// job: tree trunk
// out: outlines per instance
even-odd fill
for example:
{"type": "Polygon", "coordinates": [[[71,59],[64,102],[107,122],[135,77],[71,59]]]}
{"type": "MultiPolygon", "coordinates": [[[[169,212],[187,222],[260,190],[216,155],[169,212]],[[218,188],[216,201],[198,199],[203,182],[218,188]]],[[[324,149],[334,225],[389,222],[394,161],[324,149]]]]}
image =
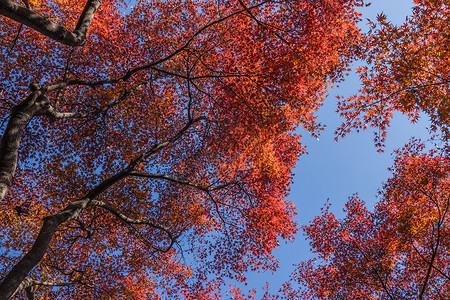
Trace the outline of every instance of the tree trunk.
{"type": "Polygon", "coordinates": [[[3,200],[12,183],[14,174],[17,166],[18,154],[21,136],[23,131],[34,116],[44,113],[48,107],[47,98],[38,91],[34,91],[21,103],[13,108],[12,112],[5,131],[1,139],[0,146],[0,201],[3,200]]]}
{"type": "Polygon", "coordinates": [[[87,207],[90,200],[89,198],[83,198],[83,199],[73,202],[62,211],[51,216],[45,217],[43,225],[32,247],[25,255],[11,270],[0,285],[0,300],[9,300],[15,293],[20,292],[21,284],[27,277],[30,271],[41,261],[45,254],[54,234],[57,230],[58,226],[77,217],[82,210],[87,207]]]}

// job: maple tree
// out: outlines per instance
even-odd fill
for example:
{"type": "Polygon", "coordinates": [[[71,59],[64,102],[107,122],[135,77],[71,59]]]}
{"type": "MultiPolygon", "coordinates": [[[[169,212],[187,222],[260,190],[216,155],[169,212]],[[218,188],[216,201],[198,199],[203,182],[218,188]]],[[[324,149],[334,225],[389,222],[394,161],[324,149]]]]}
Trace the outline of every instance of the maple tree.
{"type": "Polygon", "coordinates": [[[413,12],[400,27],[390,23],[384,14],[378,15],[377,22],[370,22],[371,29],[365,36],[365,42],[361,44],[361,57],[367,64],[358,68],[362,86],[358,94],[349,98],[341,99],[339,110],[346,120],[338,130],[336,134],[343,136],[355,128],[358,130],[373,127],[379,130],[375,136],[376,146],[380,147],[384,145],[387,129],[395,111],[406,114],[413,122],[417,121],[421,112],[429,116],[433,131],[443,131],[448,139],[450,120],[449,115],[450,103],[448,98],[450,81],[450,56],[448,46],[450,42],[450,20],[448,16],[450,12],[450,2],[446,0],[414,0],[413,12]]]}
{"type": "Polygon", "coordinates": [[[380,200],[372,211],[368,210],[363,201],[356,196],[350,198],[345,207],[346,216],[340,220],[329,210],[330,204],[324,208],[321,216],[315,218],[305,229],[317,258],[301,263],[293,275],[294,281],[303,284],[303,290],[296,290],[289,284],[285,285],[285,294],[303,299],[448,299],[450,295],[450,262],[448,256],[450,249],[449,229],[450,219],[449,213],[450,205],[450,159],[448,155],[448,149],[441,151],[434,149],[428,152],[424,151],[424,145],[414,139],[402,149],[397,151],[394,164],[390,170],[393,176],[388,179],[380,193],[380,200]]]}
{"type": "Polygon", "coordinates": [[[381,149],[385,142],[386,132],[394,113],[398,111],[406,115],[415,123],[421,114],[430,117],[431,133],[443,141],[444,146],[425,152],[423,144],[415,139],[396,153],[392,176],[384,185],[380,193],[380,200],[373,210],[369,210],[357,195],[350,198],[345,208],[346,216],[338,219],[331,211],[329,204],[324,208],[321,215],[304,229],[318,258],[302,262],[293,274],[290,282],[285,283],[281,294],[289,299],[447,299],[450,286],[449,247],[449,222],[448,211],[450,206],[449,183],[450,177],[448,144],[449,134],[449,104],[448,99],[450,79],[449,48],[449,20],[450,2],[443,0],[414,0],[413,12],[400,27],[390,23],[383,14],[378,15],[377,22],[369,21],[370,29],[361,45],[361,55],[366,64],[358,68],[362,86],[358,94],[349,98],[341,98],[338,111],[347,119],[335,133],[343,137],[353,129],[359,130],[371,127],[379,130],[375,135],[375,145],[381,149]]]}
{"type": "Polygon", "coordinates": [[[320,128],[313,115],[322,102],[328,85],[341,79],[358,52],[360,35],[356,25],[360,15],[353,9],[364,4],[361,0],[282,1],[260,0],[138,1],[134,2],[90,0],[22,1],[0,0],[0,53],[2,137],[0,147],[0,265],[0,298],[25,297],[88,299],[158,299],[163,296],[206,300],[219,295],[226,277],[244,281],[246,270],[275,269],[278,264],[271,253],[280,238],[291,239],[298,228],[292,218],[296,210],[285,197],[292,179],[292,170],[304,149],[294,131],[299,125],[315,136],[320,128]]]}

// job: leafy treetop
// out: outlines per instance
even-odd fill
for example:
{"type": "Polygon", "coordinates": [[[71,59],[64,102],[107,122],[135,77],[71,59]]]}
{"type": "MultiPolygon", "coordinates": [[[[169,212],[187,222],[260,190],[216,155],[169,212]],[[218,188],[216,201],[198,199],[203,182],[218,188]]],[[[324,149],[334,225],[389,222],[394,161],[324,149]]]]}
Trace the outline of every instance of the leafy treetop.
{"type": "Polygon", "coordinates": [[[271,254],[281,238],[291,240],[297,228],[291,217],[295,214],[294,205],[285,199],[298,156],[305,151],[293,129],[301,126],[316,135],[320,127],[313,114],[322,103],[327,85],[340,80],[357,53],[360,36],[356,24],[360,15],[353,9],[364,4],[361,0],[282,1],[260,0],[215,1],[210,0],[168,1],[138,1],[131,6],[120,0],[90,0],[26,1],[22,4],[9,0],[1,0],[0,62],[3,134],[0,146],[0,237],[1,243],[0,300],[14,296],[84,299],[158,299],[164,295],[171,298],[210,299],[219,294],[226,277],[245,281],[246,270],[275,269],[278,263],[271,254]]]}
{"type": "Polygon", "coordinates": [[[337,131],[338,136],[344,136],[353,128],[358,130],[373,127],[379,130],[375,137],[375,143],[377,147],[384,146],[386,132],[395,111],[399,111],[406,115],[415,123],[418,119],[421,111],[430,117],[433,131],[443,131],[448,136],[450,122],[449,115],[450,102],[448,100],[450,81],[450,60],[448,48],[450,41],[450,21],[448,17],[450,13],[450,3],[446,0],[414,0],[415,6],[412,13],[401,26],[396,26],[390,23],[383,14],[379,14],[377,22],[370,22],[372,29],[366,34],[361,53],[367,65],[359,67],[358,71],[362,83],[362,87],[358,95],[342,100],[339,105],[339,112],[347,119],[337,131]]]}
{"type": "Polygon", "coordinates": [[[447,254],[450,250],[449,230],[450,188],[450,160],[447,151],[432,150],[427,153],[420,141],[414,140],[396,153],[394,166],[390,169],[392,176],[384,185],[380,193],[380,200],[372,212],[368,210],[363,201],[356,196],[350,198],[345,207],[346,216],[342,219],[338,219],[329,211],[329,204],[312,223],[304,228],[309,239],[313,250],[318,255],[317,259],[302,262],[293,275],[293,281],[301,284],[305,288],[298,290],[290,283],[285,285],[283,293],[290,299],[433,299],[446,299],[450,297],[450,262],[447,254]]]}

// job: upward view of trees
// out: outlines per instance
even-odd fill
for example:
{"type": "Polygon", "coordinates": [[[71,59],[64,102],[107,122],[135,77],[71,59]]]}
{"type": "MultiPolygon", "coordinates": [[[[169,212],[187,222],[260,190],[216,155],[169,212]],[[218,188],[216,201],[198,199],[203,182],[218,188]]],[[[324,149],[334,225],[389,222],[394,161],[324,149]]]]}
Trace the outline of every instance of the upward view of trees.
{"type": "Polygon", "coordinates": [[[338,131],[343,135],[353,128],[360,129],[370,126],[380,130],[375,140],[377,146],[383,145],[389,123],[394,111],[400,111],[416,121],[420,112],[430,116],[432,134],[439,134],[440,140],[436,148],[426,151],[424,144],[414,139],[402,149],[396,151],[394,164],[390,170],[392,174],[380,191],[379,200],[373,211],[369,211],[362,200],[355,196],[350,198],[345,208],[346,218],[339,219],[326,207],[322,214],[304,228],[312,248],[318,255],[317,259],[301,262],[292,276],[292,281],[300,284],[301,289],[296,289],[289,283],[285,284],[284,294],[291,298],[312,299],[449,299],[450,283],[449,246],[450,229],[449,216],[450,202],[449,185],[450,175],[449,146],[450,104],[449,100],[450,76],[450,1],[440,1],[416,0],[412,15],[400,26],[393,26],[383,15],[379,15],[377,24],[373,23],[365,44],[363,57],[368,65],[359,68],[362,87],[359,94],[340,103],[341,113],[347,120],[338,131]]]}
{"type": "Polygon", "coordinates": [[[2,38],[0,60],[3,134],[0,146],[1,230],[1,269],[0,299],[35,297],[69,299],[156,299],[160,297],[198,299],[210,299],[219,294],[226,278],[244,281],[246,270],[277,268],[271,253],[281,239],[292,239],[297,227],[292,218],[295,213],[293,205],[285,199],[292,179],[292,170],[304,149],[294,131],[299,125],[314,134],[318,133],[314,113],[321,105],[328,83],[339,81],[356,54],[360,37],[356,24],[360,16],[354,11],[363,1],[218,1],[214,0],[186,1],[28,1],[21,3],[9,0],[1,0],[0,5],[2,38]]]}
{"type": "MultiPolygon", "coordinates": [[[[82,1],[0,0],[0,114],[2,135],[0,145],[0,299],[219,299],[228,280],[244,282],[247,271],[275,270],[278,262],[272,253],[282,239],[292,240],[298,229],[293,217],[297,210],[287,197],[298,157],[306,151],[295,129],[302,128],[316,137],[321,131],[314,114],[322,104],[329,86],[342,81],[351,63],[360,58],[368,64],[359,68],[362,85],[359,95],[341,100],[339,110],[345,121],[337,134],[370,127],[379,130],[375,147],[382,147],[393,111],[401,111],[415,120],[420,112],[430,116],[434,131],[445,141],[448,137],[449,37],[449,1],[416,0],[414,14],[400,27],[393,26],[381,14],[368,33],[362,34],[356,24],[362,19],[357,9],[366,4],[361,0],[202,0],[82,1]]],[[[448,299],[448,196],[449,164],[446,148],[427,153],[418,142],[412,142],[397,154],[391,179],[386,183],[376,210],[371,213],[357,197],[349,199],[346,219],[338,220],[327,210],[305,229],[319,260],[300,263],[290,282],[275,297],[326,299],[375,299],[448,299]]],[[[234,289],[236,299],[243,297],[234,289]]]]}
{"type": "Polygon", "coordinates": [[[321,215],[305,228],[312,245],[319,255],[318,259],[306,261],[299,265],[294,274],[295,281],[301,282],[306,289],[295,295],[301,299],[448,299],[450,295],[450,268],[448,254],[450,250],[450,211],[450,161],[448,156],[433,150],[424,154],[424,145],[417,141],[413,141],[397,152],[394,165],[391,169],[392,176],[385,184],[380,194],[380,199],[373,212],[369,211],[362,200],[355,196],[350,198],[345,208],[346,217],[342,219],[337,218],[326,208],[321,215]]]}

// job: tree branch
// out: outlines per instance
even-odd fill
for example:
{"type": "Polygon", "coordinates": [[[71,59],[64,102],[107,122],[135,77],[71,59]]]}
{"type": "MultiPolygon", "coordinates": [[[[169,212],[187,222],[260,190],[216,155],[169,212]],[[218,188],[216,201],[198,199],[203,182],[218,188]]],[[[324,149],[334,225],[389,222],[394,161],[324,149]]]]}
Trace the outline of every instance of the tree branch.
{"type": "MultiPolygon", "coordinates": [[[[395,299],[388,287],[388,282],[384,280],[383,279],[381,275],[376,268],[371,265],[370,266],[370,267],[374,272],[377,278],[381,284],[383,289],[387,294],[389,298],[390,299],[394,300],[395,299]]],[[[367,256],[363,250],[359,246],[356,242],[357,241],[353,240],[351,241],[358,250],[363,256],[366,261],[370,264],[372,262],[367,256]]]]}
{"type": "Polygon", "coordinates": [[[100,207],[110,212],[118,218],[128,224],[141,225],[148,225],[156,229],[164,231],[167,235],[171,243],[164,249],[157,247],[152,246],[156,251],[166,252],[170,250],[175,242],[175,238],[171,231],[166,227],[162,225],[157,224],[150,220],[142,219],[134,219],[126,216],[118,211],[114,208],[108,204],[101,201],[94,200],[90,202],[89,206],[94,207],[100,207]]]}
{"type": "Polygon", "coordinates": [[[102,2],[102,0],[88,0],[80,16],[77,24],[75,30],[71,32],[61,25],[58,24],[51,21],[45,17],[11,0],[0,0],[0,14],[30,27],[44,35],[60,43],[71,46],[82,46],[86,41],[86,34],[94,16],[95,12],[102,2]]]}
{"type": "MultiPolygon", "coordinates": [[[[93,118],[99,115],[107,112],[108,110],[121,103],[129,96],[146,85],[147,84],[156,79],[157,78],[151,78],[124,92],[115,100],[109,103],[104,106],[94,109],[94,111],[86,113],[72,112],[62,112],[58,111],[53,107],[49,105],[45,113],[49,118],[54,119],[64,119],[87,118],[93,118]]],[[[58,94],[59,92],[62,90],[58,90],[58,94]]]]}
{"type": "Polygon", "coordinates": [[[19,291],[23,282],[31,270],[42,260],[53,237],[59,225],[75,218],[86,208],[91,199],[87,198],[83,198],[73,202],[63,210],[53,215],[44,218],[44,222],[38,235],[32,247],[25,255],[11,270],[6,276],[0,285],[0,300],[8,300],[18,291],[19,291]]]}
{"type": "Polygon", "coordinates": [[[0,285],[0,300],[8,300],[16,292],[31,270],[42,260],[57,229],[60,225],[68,221],[76,219],[85,208],[88,207],[93,200],[107,189],[126,177],[137,167],[152,155],[153,155],[182,137],[185,132],[194,124],[199,121],[207,118],[199,117],[189,122],[173,136],[164,142],[155,145],[132,161],[121,171],[106,179],[88,192],[83,198],[73,202],[61,211],[53,215],[44,218],[44,222],[38,235],[32,247],[16,265],[12,269],[6,276],[0,285]]]}
{"type": "Polygon", "coordinates": [[[423,296],[426,290],[428,282],[430,278],[431,272],[432,271],[437,254],[440,242],[440,235],[441,237],[440,230],[440,225],[438,222],[437,229],[437,235],[435,244],[433,248],[432,249],[432,254],[430,260],[424,280],[424,282],[419,295],[419,300],[423,299],[423,296]]]}
{"type": "MultiPolygon", "coordinates": [[[[63,88],[67,86],[76,85],[82,85],[86,86],[93,87],[99,86],[107,84],[114,84],[122,82],[127,81],[135,74],[140,72],[144,70],[154,69],[158,65],[163,63],[169,60],[177,55],[187,49],[196,38],[205,31],[211,27],[233,17],[247,11],[246,9],[242,9],[234,12],[228,15],[211,22],[203,26],[196,31],[183,45],[164,57],[153,61],[146,65],[144,65],[128,70],[125,75],[119,78],[111,78],[102,80],[94,81],[89,81],[77,79],[65,81],[60,83],[55,84],[45,87],[45,91],[52,91],[57,90],[63,88]]],[[[261,6],[270,1],[266,0],[253,6],[248,8],[250,10],[261,6]]],[[[175,73],[171,73],[171,75],[180,75],[175,73]]],[[[0,1],[10,1],[8,0],[0,0],[0,1]]],[[[194,79],[198,79],[201,77],[197,77],[194,79]]]]}
{"type": "MultiPolygon", "coordinates": [[[[414,244],[414,241],[411,241],[412,245],[412,246],[415,251],[425,263],[426,263],[429,267],[430,263],[420,252],[414,244]]],[[[434,269],[448,280],[450,280],[450,276],[449,276],[442,271],[433,264],[432,266],[434,269]]]]}
{"type": "Polygon", "coordinates": [[[37,285],[40,286],[45,286],[56,287],[69,286],[74,284],[80,281],[81,277],[80,279],[69,282],[56,283],[54,282],[45,282],[32,279],[28,277],[24,280],[23,280],[21,284],[17,290],[12,297],[19,292],[25,289],[28,300],[32,300],[36,298],[34,292],[33,287],[37,285]]]}
{"type": "Polygon", "coordinates": [[[148,225],[156,229],[159,229],[165,232],[170,236],[171,236],[169,229],[161,225],[159,225],[149,220],[141,219],[134,219],[126,216],[118,211],[110,205],[104,202],[96,200],[92,200],[89,204],[89,207],[100,207],[110,212],[118,218],[125,222],[130,224],[141,225],[148,225]]]}
{"type": "Polygon", "coordinates": [[[37,88],[33,86],[31,94],[17,106],[13,107],[7,126],[0,142],[0,201],[3,200],[11,185],[17,165],[18,153],[21,137],[23,131],[34,116],[41,114],[47,109],[48,104],[47,99],[37,88]]]}
{"type": "Polygon", "coordinates": [[[186,185],[205,192],[209,192],[225,188],[233,184],[234,184],[234,182],[228,183],[221,185],[213,187],[211,186],[207,186],[207,187],[195,184],[191,182],[186,181],[170,177],[166,175],[158,174],[152,174],[140,172],[130,172],[129,175],[132,176],[139,177],[156,179],[160,179],[164,180],[183,185],[186,185]]]}

